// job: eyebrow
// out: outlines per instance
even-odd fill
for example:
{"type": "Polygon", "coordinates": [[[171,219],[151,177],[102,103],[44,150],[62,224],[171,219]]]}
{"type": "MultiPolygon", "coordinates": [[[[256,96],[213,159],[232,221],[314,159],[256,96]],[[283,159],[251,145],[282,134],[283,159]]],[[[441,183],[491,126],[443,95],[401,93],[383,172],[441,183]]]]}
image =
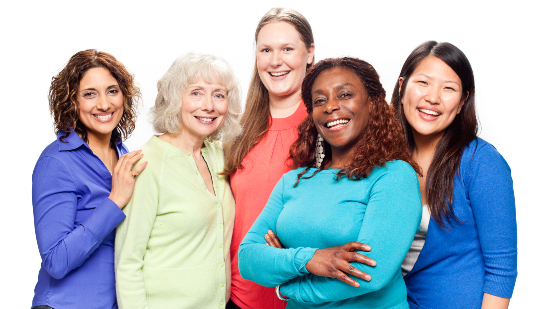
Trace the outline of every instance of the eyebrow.
{"type": "MultiPolygon", "coordinates": [[[[88,91],[90,90],[97,91],[97,89],[92,87],[91,88],[87,88],[79,90],[79,92],[84,91],[88,91]]],[[[115,84],[116,85],[111,85],[106,88],[109,89],[115,87],[119,87],[119,86],[115,84]]]]}
{"type": "MultiPolygon", "coordinates": [[[[456,84],[460,86],[460,84],[458,82],[450,80],[444,80],[444,83],[452,83],[456,84]]],[[[417,74],[420,75],[427,77],[426,78],[432,79],[432,77],[422,73],[417,74]]]]}
{"type": "MultiPolygon", "coordinates": [[[[354,85],[351,83],[345,83],[343,84],[339,84],[334,87],[337,88],[339,90],[346,87],[347,86],[351,85],[352,86],[354,85]]],[[[314,94],[318,94],[316,93],[322,94],[324,90],[318,89],[314,91],[313,90],[312,95],[314,94]]]]}

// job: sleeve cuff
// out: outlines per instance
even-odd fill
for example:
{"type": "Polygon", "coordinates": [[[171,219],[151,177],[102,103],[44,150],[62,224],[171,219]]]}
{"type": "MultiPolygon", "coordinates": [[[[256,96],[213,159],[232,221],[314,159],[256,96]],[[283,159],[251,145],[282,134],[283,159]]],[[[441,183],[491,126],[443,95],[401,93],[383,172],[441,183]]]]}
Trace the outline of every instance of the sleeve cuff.
{"type": "Polygon", "coordinates": [[[310,261],[314,254],[317,249],[311,248],[298,248],[297,252],[295,253],[294,260],[294,265],[300,274],[301,275],[309,274],[309,272],[306,267],[306,264],[310,261]]]}
{"type": "Polygon", "coordinates": [[[119,225],[126,217],[122,210],[113,201],[106,197],[94,210],[93,214],[85,221],[82,224],[88,229],[101,241],[119,225]]]}

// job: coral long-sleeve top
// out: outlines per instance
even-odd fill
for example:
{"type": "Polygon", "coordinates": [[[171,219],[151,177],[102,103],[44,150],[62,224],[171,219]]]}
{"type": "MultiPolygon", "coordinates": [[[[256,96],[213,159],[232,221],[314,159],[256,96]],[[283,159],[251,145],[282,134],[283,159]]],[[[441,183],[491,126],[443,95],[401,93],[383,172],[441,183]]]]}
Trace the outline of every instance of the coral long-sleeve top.
{"type": "Polygon", "coordinates": [[[239,307],[245,309],[284,309],[287,304],[276,297],[275,289],[261,286],[251,281],[243,279],[239,272],[238,263],[238,250],[241,242],[265,206],[273,189],[283,174],[291,170],[287,163],[290,147],[297,137],[297,127],[307,115],[305,106],[302,101],[297,109],[291,116],[284,118],[272,118],[270,127],[265,137],[247,154],[242,163],[243,169],[237,170],[235,174],[230,177],[230,182],[236,203],[236,210],[234,230],[230,250],[232,267],[231,288],[231,300],[239,307]]]}

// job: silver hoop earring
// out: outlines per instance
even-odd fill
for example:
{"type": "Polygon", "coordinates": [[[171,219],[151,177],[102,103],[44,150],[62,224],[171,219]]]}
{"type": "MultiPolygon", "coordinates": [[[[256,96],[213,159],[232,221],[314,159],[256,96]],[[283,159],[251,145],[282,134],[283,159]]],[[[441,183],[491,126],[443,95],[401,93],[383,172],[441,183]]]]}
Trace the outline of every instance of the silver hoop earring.
{"type": "Polygon", "coordinates": [[[322,136],[318,133],[318,137],[316,145],[316,151],[315,155],[316,161],[316,168],[320,168],[322,163],[325,156],[324,152],[323,143],[324,140],[322,136]]]}

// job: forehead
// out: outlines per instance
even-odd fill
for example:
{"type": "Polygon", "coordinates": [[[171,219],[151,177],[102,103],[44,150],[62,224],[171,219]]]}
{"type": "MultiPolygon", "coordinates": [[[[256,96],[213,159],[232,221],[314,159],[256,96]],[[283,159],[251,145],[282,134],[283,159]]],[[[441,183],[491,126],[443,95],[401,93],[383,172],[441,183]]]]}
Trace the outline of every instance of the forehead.
{"type": "Polygon", "coordinates": [[[80,88],[97,87],[105,84],[112,85],[118,85],[117,81],[111,74],[108,70],[102,67],[97,67],[89,69],[85,72],[80,82],[80,88]]]}
{"type": "Polygon", "coordinates": [[[226,86],[224,81],[215,74],[196,74],[191,81],[188,87],[189,88],[194,87],[213,88],[226,90],[226,86]]]}
{"type": "Polygon", "coordinates": [[[413,72],[412,76],[420,75],[424,75],[431,78],[435,78],[447,81],[455,82],[461,85],[461,81],[459,77],[454,70],[443,61],[439,58],[434,56],[428,56],[422,60],[413,72]]]}
{"type": "Polygon", "coordinates": [[[334,68],[327,69],[323,71],[318,75],[313,84],[312,91],[316,90],[318,88],[329,87],[333,87],[341,85],[346,85],[352,87],[358,88],[364,90],[363,84],[361,80],[354,71],[348,68],[344,67],[332,67],[334,68]]]}
{"type": "Polygon", "coordinates": [[[296,44],[302,41],[299,33],[293,25],[287,22],[281,21],[271,22],[262,27],[258,34],[257,43],[258,45],[267,44],[277,44],[275,43],[284,44],[291,43],[296,44]]]}

